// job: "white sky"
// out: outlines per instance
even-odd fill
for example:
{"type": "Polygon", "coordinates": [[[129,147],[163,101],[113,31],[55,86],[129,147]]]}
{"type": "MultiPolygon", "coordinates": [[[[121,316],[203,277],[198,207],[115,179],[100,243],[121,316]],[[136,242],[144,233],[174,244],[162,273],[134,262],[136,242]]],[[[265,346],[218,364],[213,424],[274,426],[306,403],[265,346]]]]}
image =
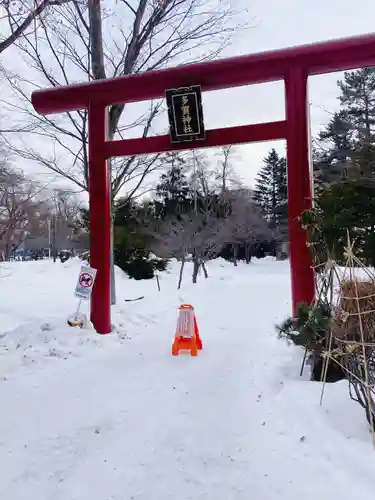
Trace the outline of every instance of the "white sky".
{"type": "MultiPolygon", "coordinates": [[[[358,0],[354,2],[350,0],[252,0],[250,10],[259,25],[244,36],[241,41],[231,48],[231,55],[275,49],[330,39],[346,37],[375,31],[375,0],[358,0]]],[[[232,90],[227,94],[233,94],[233,100],[226,100],[219,114],[220,122],[229,125],[260,122],[284,118],[283,84],[279,83],[247,87],[245,90],[232,90]],[[240,99],[235,98],[236,94],[242,94],[240,99]]],[[[309,99],[311,103],[311,114],[312,136],[316,135],[320,128],[331,118],[329,113],[338,108],[336,80],[343,76],[339,73],[309,78],[309,99]]],[[[272,146],[276,146],[281,152],[285,151],[284,142],[246,145],[240,147],[243,163],[240,169],[243,180],[251,184],[259,168],[260,162],[272,146]]],[[[209,120],[213,122],[213,113],[208,107],[206,114],[209,120]]]]}
{"type": "MultiPolygon", "coordinates": [[[[241,35],[239,40],[226,50],[225,56],[232,56],[325,40],[356,35],[375,31],[375,0],[302,0],[235,0],[236,4],[242,3],[247,9],[249,17],[254,27],[241,35]]],[[[284,107],[283,86],[281,82],[272,83],[204,94],[204,113],[207,128],[222,127],[284,119],[284,107]]],[[[310,78],[310,93],[312,134],[315,135],[330,118],[330,113],[338,108],[336,80],[343,74],[333,74],[310,78]]],[[[237,165],[238,173],[245,183],[251,185],[261,165],[261,161],[271,147],[276,147],[281,153],[285,151],[283,142],[246,145],[239,147],[240,160],[237,165]]],[[[2,60],[8,62],[11,55],[10,50],[2,60]]],[[[22,168],[34,170],[32,166],[22,163],[22,168]]],[[[38,166],[36,171],[41,174],[42,167],[38,166]]]]}

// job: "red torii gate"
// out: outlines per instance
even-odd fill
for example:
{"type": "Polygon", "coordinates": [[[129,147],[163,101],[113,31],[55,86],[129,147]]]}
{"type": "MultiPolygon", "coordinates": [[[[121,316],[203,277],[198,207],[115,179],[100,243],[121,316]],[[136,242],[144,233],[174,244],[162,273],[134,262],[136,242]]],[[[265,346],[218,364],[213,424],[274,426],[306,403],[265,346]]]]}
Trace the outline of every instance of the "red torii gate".
{"type": "Polygon", "coordinates": [[[300,302],[311,303],[314,298],[314,272],[311,266],[311,258],[306,243],[306,235],[298,220],[301,213],[312,205],[307,96],[307,86],[308,76],[375,65],[375,33],[362,36],[203,63],[183,66],[110,79],[37,91],[32,94],[32,102],[36,111],[43,115],[88,108],[89,175],[91,264],[98,272],[92,297],[91,318],[98,333],[105,334],[111,332],[110,297],[110,197],[107,159],[113,156],[128,156],[161,152],[283,139],[287,141],[288,188],[288,213],[293,311],[300,302]],[[113,141],[107,141],[107,108],[110,104],[142,101],[163,97],[166,89],[183,87],[200,84],[203,91],[208,91],[272,81],[285,80],[286,119],[281,121],[219,129],[209,130],[205,140],[186,145],[171,144],[169,136],[162,136],[113,141]]]}

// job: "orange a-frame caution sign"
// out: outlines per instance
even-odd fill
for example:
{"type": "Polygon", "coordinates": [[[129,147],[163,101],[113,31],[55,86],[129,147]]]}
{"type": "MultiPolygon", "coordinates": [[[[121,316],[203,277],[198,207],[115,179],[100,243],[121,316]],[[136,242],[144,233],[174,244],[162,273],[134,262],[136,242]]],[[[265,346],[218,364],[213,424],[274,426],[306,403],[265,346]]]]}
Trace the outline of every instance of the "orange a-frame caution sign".
{"type": "Polygon", "coordinates": [[[202,342],[199,333],[195,312],[193,306],[189,304],[182,304],[179,308],[175,338],[172,348],[172,355],[177,356],[181,350],[189,350],[192,356],[197,356],[198,350],[202,350],[202,342]]]}

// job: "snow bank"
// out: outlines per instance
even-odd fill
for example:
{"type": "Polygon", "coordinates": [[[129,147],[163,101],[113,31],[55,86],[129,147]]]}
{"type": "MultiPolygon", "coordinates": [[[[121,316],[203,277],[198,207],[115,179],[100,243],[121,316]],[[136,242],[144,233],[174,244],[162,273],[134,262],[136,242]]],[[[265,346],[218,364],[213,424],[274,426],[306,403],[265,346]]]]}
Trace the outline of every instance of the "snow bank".
{"type": "Polygon", "coordinates": [[[318,498],[368,500],[373,494],[375,457],[365,417],[360,407],[348,399],[346,382],[327,386],[324,406],[319,406],[321,385],[298,378],[302,352],[276,339],[275,324],[281,322],[290,311],[289,263],[264,259],[236,268],[221,260],[208,263],[209,279],[200,278],[197,286],[191,284],[191,265],[187,263],[183,289],[176,291],[179,265],[173,261],[167,272],[160,274],[161,292],[157,291],[156,281],[131,281],[117,269],[118,304],[113,308],[114,334],[101,337],[91,330],[78,330],[67,327],[65,319],[77,306],[73,294],[80,263],[76,261],[61,263],[38,262],[5,264],[0,270],[0,397],[3,411],[0,421],[0,496],[7,500],[208,500],[247,500],[251,498],[266,500],[314,500],[318,498]],[[176,321],[176,309],[181,302],[191,302],[195,307],[205,350],[196,358],[186,356],[172,357],[170,352],[176,321]],[[145,298],[132,302],[124,302],[141,296],[145,298]]]}

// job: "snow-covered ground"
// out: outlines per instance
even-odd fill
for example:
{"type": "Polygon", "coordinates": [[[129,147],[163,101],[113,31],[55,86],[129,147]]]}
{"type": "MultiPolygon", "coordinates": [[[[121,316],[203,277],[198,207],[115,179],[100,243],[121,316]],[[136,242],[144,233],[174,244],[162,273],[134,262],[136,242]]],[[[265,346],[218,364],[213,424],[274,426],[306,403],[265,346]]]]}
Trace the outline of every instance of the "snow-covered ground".
{"type": "Polygon", "coordinates": [[[208,264],[210,278],[192,286],[187,270],[184,287],[179,293],[176,289],[178,267],[175,263],[161,278],[160,294],[154,280],[139,282],[129,280],[119,271],[117,275],[118,304],[113,310],[114,334],[102,337],[89,330],[81,331],[67,327],[64,319],[76,308],[73,292],[79,268],[78,260],[65,263],[37,262],[3,264],[0,271],[0,498],[6,500],[276,500],[370,500],[375,488],[375,456],[364,414],[356,403],[349,401],[346,382],[328,385],[323,407],[319,406],[320,385],[298,378],[302,352],[277,339],[274,326],[290,312],[289,274],[288,263],[264,259],[235,268],[220,260],[208,264]],[[186,356],[172,357],[170,352],[176,321],[176,309],[181,302],[190,302],[195,306],[204,349],[197,358],[186,356]],[[124,299],[145,296],[143,300],[127,303],[124,299]]]}

